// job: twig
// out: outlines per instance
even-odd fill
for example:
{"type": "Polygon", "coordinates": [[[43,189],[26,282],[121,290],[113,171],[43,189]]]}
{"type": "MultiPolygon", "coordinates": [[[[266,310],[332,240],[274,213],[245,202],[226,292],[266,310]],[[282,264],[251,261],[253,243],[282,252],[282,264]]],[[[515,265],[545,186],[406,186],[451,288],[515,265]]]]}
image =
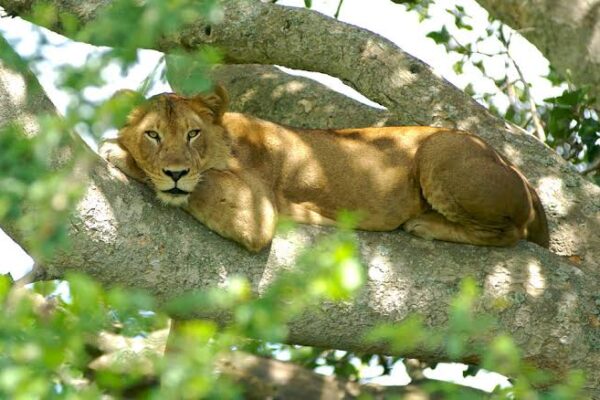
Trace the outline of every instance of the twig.
{"type": "Polygon", "coordinates": [[[339,0],[338,5],[336,11],[334,15],[334,18],[338,19],[342,5],[344,1],[345,0],[339,0]]]}
{"type": "Polygon", "coordinates": [[[495,53],[491,53],[483,52],[477,49],[474,50],[464,45],[457,39],[455,35],[451,35],[451,38],[455,43],[457,47],[469,52],[469,53],[483,56],[491,58],[494,57],[498,57],[496,56],[507,54],[507,52],[506,51],[502,51],[495,53]]]}
{"type": "Polygon", "coordinates": [[[36,282],[41,281],[51,280],[52,278],[48,275],[46,270],[41,264],[35,263],[30,271],[22,277],[15,281],[15,285],[22,286],[36,282]]]}
{"type": "Polygon", "coordinates": [[[527,82],[521,69],[518,64],[510,54],[510,47],[511,37],[507,38],[505,37],[503,29],[500,29],[500,40],[506,48],[506,55],[514,67],[518,75],[521,82],[522,82],[525,94],[528,100],[533,123],[535,128],[534,136],[544,143],[546,142],[546,135],[538,113],[536,105],[530,90],[528,82],[527,82]]]}
{"type": "Polygon", "coordinates": [[[600,171],[600,157],[598,157],[594,160],[582,171],[581,172],[582,175],[586,175],[592,172],[599,171],[600,171]]]}

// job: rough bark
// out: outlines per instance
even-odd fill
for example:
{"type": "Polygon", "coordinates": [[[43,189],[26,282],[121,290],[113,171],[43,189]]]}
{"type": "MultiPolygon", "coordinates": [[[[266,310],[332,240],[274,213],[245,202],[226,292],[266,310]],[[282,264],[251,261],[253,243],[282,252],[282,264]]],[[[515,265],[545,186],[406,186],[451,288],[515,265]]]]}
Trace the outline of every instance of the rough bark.
{"type": "Polygon", "coordinates": [[[518,31],[540,50],[557,69],[566,76],[570,76],[575,84],[580,87],[590,86],[591,93],[596,93],[596,107],[600,107],[600,48],[600,0],[575,0],[567,1],[545,0],[477,0],[493,17],[499,19],[518,31]]]}
{"type": "MultiPolygon", "coordinates": [[[[402,124],[389,111],[368,106],[339,93],[334,92],[306,77],[292,76],[273,66],[259,65],[223,65],[212,70],[212,78],[226,87],[229,93],[231,110],[239,110],[263,118],[298,127],[344,128],[350,126],[381,126],[402,124]]],[[[177,91],[181,82],[168,78],[172,88],[177,91]]]]}
{"type": "MultiPolygon", "coordinates": [[[[361,89],[362,93],[385,104],[395,121],[448,124],[479,133],[527,173],[539,190],[550,219],[553,254],[527,242],[504,250],[423,241],[400,232],[382,233],[357,233],[369,278],[364,291],[351,303],[321,305],[290,324],[289,342],[367,352],[391,353],[386,343],[366,344],[361,334],[379,323],[401,321],[413,312],[423,315],[430,330],[441,331],[447,320],[446,309],[463,277],[472,275],[484,290],[479,309],[493,313],[499,320],[497,330],[511,333],[523,350],[525,359],[540,367],[562,372],[569,368],[587,371],[589,392],[600,399],[600,336],[597,299],[600,252],[600,189],[580,177],[543,145],[494,117],[424,66],[377,36],[303,10],[291,10],[255,2],[226,2],[226,18],[222,26],[213,27],[210,39],[239,61],[276,63],[332,73],[361,89]],[[324,25],[335,39],[333,47],[319,50],[320,41],[299,40],[293,29],[300,29],[305,36],[324,25]],[[251,41],[241,40],[250,22],[259,40],[261,51],[255,52],[251,41]],[[289,47],[290,63],[285,62],[283,50],[270,49],[268,45],[289,47]],[[579,264],[574,266],[556,254],[568,255],[579,264]],[[234,14],[236,7],[244,9],[248,14],[234,14]],[[305,17],[302,29],[296,25],[305,17]],[[300,54],[306,61],[299,65],[300,54]]],[[[221,286],[230,275],[247,276],[256,292],[261,293],[282,269],[292,268],[295,254],[329,229],[304,226],[294,233],[276,237],[270,250],[254,255],[209,231],[181,211],[161,206],[147,190],[98,160],[90,173],[88,190],[72,220],[71,247],[46,265],[49,275],[58,277],[70,270],[83,270],[108,285],[146,288],[163,301],[190,290],[221,286]]],[[[244,77],[243,86],[232,80],[229,91],[252,98],[252,82],[261,85],[261,70],[239,70],[227,73],[244,77]]],[[[289,124],[308,117],[307,112],[269,113],[270,100],[256,96],[254,105],[265,115],[289,124]]],[[[201,23],[164,47],[200,44],[201,23]]],[[[325,126],[328,120],[312,116],[343,115],[343,110],[324,110],[318,102],[310,112],[311,124],[325,126]]],[[[407,355],[425,360],[440,360],[448,357],[438,349],[419,348],[407,355]]],[[[16,102],[7,81],[14,73],[2,68],[2,104],[16,102]]],[[[324,91],[319,85],[307,83],[306,89],[295,95],[293,90],[286,90],[285,97],[296,97],[296,105],[313,90],[324,91]]],[[[4,226],[18,241],[19,232],[4,226]]],[[[200,309],[190,316],[208,316],[200,309]]]]}
{"type": "MultiPolygon", "coordinates": [[[[160,50],[184,49],[195,50],[208,43],[224,50],[228,62],[243,63],[273,64],[325,73],[339,78],[369,98],[387,107],[392,123],[452,126],[479,134],[524,171],[539,192],[545,207],[550,216],[552,249],[557,254],[577,257],[586,261],[580,268],[596,274],[600,263],[600,204],[597,186],[581,178],[554,153],[516,127],[494,117],[469,97],[435,74],[426,64],[404,52],[388,40],[372,33],[309,10],[287,7],[250,0],[222,0],[224,18],[222,23],[206,29],[207,22],[201,21],[191,25],[177,36],[164,39],[155,47],[160,50]]],[[[83,2],[68,2],[52,0],[57,7],[78,17],[83,26],[93,20],[111,0],[90,0],[83,2]]],[[[18,13],[26,18],[36,0],[21,1],[0,0],[0,5],[10,14],[18,13]]],[[[279,112],[268,114],[271,101],[268,95],[263,105],[266,115],[279,122],[285,122],[288,117],[279,112]]],[[[314,121],[315,126],[327,126],[326,120],[314,121]]],[[[60,23],[48,27],[61,33],[60,23]]],[[[255,80],[257,85],[262,81],[255,75],[244,78],[255,80]]],[[[294,95],[294,90],[287,89],[286,96],[294,95]]],[[[244,91],[249,97],[251,89],[244,91]]],[[[109,45],[116,43],[95,43],[109,45]]]]}

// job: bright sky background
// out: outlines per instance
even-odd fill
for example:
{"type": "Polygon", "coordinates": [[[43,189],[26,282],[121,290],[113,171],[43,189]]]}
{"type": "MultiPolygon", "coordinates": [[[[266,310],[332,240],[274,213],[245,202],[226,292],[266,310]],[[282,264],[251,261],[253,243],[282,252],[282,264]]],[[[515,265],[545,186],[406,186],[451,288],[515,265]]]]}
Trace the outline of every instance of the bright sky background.
{"type": "MultiPolygon", "coordinates": [[[[368,7],[366,0],[344,0],[339,19],[365,28],[386,37],[407,52],[421,59],[433,67],[436,72],[458,87],[463,89],[468,83],[472,83],[476,92],[496,92],[495,86],[488,80],[483,79],[481,73],[474,68],[466,68],[463,75],[457,76],[452,67],[459,57],[449,56],[441,45],[436,45],[434,41],[425,37],[428,32],[441,29],[441,21],[450,24],[454,18],[444,11],[455,1],[438,1],[446,6],[432,5],[433,20],[420,22],[417,15],[406,13],[403,8],[387,0],[368,0],[368,7]]],[[[45,59],[35,66],[38,78],[59,111],[64,112],[69,101],[69,96],[56,87],[56,66],[67,64],[75,66],[82,66],[90,54],[99,49],[86,44],[75,43],[55,34],[47,33],[48,44],[42,53],[45,59]]],[[[548,73],[548,64],[538,50],[519,37],[513,41],[510,51],[522,69],[526,79],[532,84],[532,96],[538,100],[556,95],[560,92],[541,77],[548,73]]],[[[89,89],[85,93],[90,100],[103,100],[112,95],[116,90],[124,88],[137,89],[142,81],[155,67],[161,56],[158,52],[145,50],[140,52],[140,64],[133,69],[127,77],[121,77],[116,68],[109,73],[109,84],[101,89],[89,89]]],[[[22,55],[30,55],[35,51],[39,38],[39,33],[31,28],[29,24],[18,19],[2,18],[0,22],[0,31],[22,55]]],[[[27,272],[32,263],[30,258],[0,230],[0,273],[11,273],[15,280],[27,272]]],[[[441,376],[489,390],[498,382],[497,375],[481,372],[477,380],[471,377],[463,380],[460,369],[447,366],[438,367],[434,376],[441,376]],[[484,375],[494,379],[481,379],[484,375]]],[[[472,33],[463,33],[457,38],[463,43],[469,43],[475,34],[484,31],[487,26],[487,13],[472,0],[457,0],[473,18],[469,22],[475,27],[472,33]]],[[[344,85],[337,79],[318,74],[307,74],[335,89],[356,97],[363,98],[344,85]]],[[[339,0],[313,0],[313,8],[330,16],[334,14],[339,0]]],[[[484,62],[487,69],[499,79],[503,74],[505,69],[504,62],[484,62]]],[[[497,44],[491,41],[478,49],[483,52],[494,53],[497,49],[497,44]]],[[[304,7],[304,0],[283,0],[277,4],[304,7]]],[[[392,374],[393,384],[402,384],[407,382],[405,375],[392,374]]],[[[499,95],[494,102],[502,110],[508,105],[507,99],[499,95]]],[[[158,84],[150,93],[156,93],[170,90],[168,86],[158,84]]]]}

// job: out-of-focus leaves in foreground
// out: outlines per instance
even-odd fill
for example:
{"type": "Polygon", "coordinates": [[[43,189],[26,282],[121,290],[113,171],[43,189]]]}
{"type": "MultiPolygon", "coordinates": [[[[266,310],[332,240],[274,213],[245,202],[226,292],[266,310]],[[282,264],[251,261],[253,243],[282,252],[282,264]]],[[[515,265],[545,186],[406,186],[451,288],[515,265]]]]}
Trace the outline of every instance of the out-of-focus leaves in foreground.
{"type": "MultiPolygon", "coordinates": [[[[65,245],[67,236],[68,216],[72,208],[81,195],[84,181],[77,173],[71,154],[64,145],[64,137],[60,121],[54,119],[46,118],[39,121],[41,134],[28,138],[23,130],[18,125],[11,125],[0,130],[0,190],[0,223],[15,225],[23,235],[33,256],[39,259],[50,256],[55,248],[65,245]],[[23,212],[26,207],[28,212],[23,212]]],[[[80,157],[78,166],[83,167],[83,161],[80,157]]]]}

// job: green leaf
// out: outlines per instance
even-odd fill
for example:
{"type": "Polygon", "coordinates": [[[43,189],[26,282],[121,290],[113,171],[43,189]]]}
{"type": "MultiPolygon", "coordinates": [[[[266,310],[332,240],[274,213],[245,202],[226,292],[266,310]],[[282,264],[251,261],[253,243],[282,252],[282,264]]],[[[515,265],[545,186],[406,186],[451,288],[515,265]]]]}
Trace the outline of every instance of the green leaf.
{"type": "Polygon", "coordinates": [[[471,96],[471,97],[475,95],[475,91],[472,84],[470,82],[464,89],[464,91],[467,95],[471,96]]]}
{"type": "Polygon", "coordinates": [[[452,46],[452,50],[458,53],[466,56],[471,57],[473,52],[471,43],[468,43],[468,44],[461,46],[452,46]]]}
{"type": "Polygon", "coordinates": [[[311,8],[312,6],[312,0],[304,0],[305,7],[307,8],[311,8]]]}
{"type": "Polygon", "coordinates": [[[547,79],[551,82],[553,86],[559,86],[566,82],[565,81],[565,80],[561,73],[560,73],[551,65],[550,64],[549,72],[545,79],[547,79]]]}
{"type": "Polygon", "coordinates": [[[515,122],[516,111],[515,107],[511,104],[507,109],[506,113],[504,117],[507,120],[513,122],[515,122]]]}
{"type": "Polygon", "coordinates": [[[12,286],[12,278],[8,274],[6,275],[0,275],[0,305],[3,303],[9,291],[12,286]]]}
{"type": "Polygon", "coordinates": [[[492,369],[508,376],[515,376],[520,368],[520,351],[512,339],[508,336],[501,335],[493,339],[484,356],[484,359],[482,364],[484,368],[492,369]]]}
{"type": "Polygon", "coordinates": [[[222,54],[218,49],[208,46],[195,53],[179,53],[166,56],[167,72],[167,79],[171,86],[179,93],[187,95],[193,95],[209,91],[212,87],[212,82],[209,77],[209,70],[216,64],[220,62],[222,58],[222,54]]]}
{"type": "Polygon", "coordinates": [[[468,365],[467,369],[463,371],[463,377],[472,376],[476,376],[480,369],[478,366],[472,365],[468,365]]]}
{"type": "Polygon", "coordinates": [[[559,96],[552,98],[543,99],[544,101],[555,105],[562,106],[569,106],[574,107],[585,100],[587,92],[586,88],[581,88],[576,90],[566,90],[559,96]]]}
{"type": "Polygon", "coordinates": [[[473,30],[473,26],[467,23],[465,23],[463,18],[458,16],[456,17],[455,18],[455,22],[456,26],[460,29],[471,31],[473,30]]]}
{"type": "Polygon", "coordinates": [[[475,67],[480,70],[483,74],[486,74],[486,72],[484,64],[482,60],[480,60],[472,63],[474,67],[475,67]]]}
{"type": "Polygon", "coordinates": [[[458,61],[453,65],[453,69],[458,75],[463,74],[464,61],[460,60],[462,61],[458,61]]]}
{"type": "Polygon", "coordinates": [[[428,37],[435,41],[438,44],[447,44],[450,40],[450,35],[445,25],[444,25],[441,30],[431,32],[426,35],[428,37]]]}
{"type": "Polygon", "coordinates": [[[506,91],[505,86],[506,86],[508,81],[508,77],[506,75],[501,78],[497,80],[494,80],[494,84],[502,91],[506,91]]]}

